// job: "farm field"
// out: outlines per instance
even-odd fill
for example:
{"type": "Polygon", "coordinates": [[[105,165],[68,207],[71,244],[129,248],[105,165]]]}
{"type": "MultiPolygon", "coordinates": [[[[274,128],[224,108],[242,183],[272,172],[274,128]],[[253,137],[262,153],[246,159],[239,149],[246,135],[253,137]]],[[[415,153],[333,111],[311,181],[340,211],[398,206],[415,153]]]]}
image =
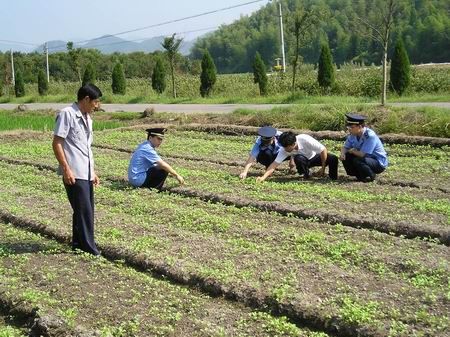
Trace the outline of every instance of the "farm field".
{"type": "Polygon", "coordinates": [[[295,336],[328,336],[323,333],[317,333],[299,328],[282,318],[275,318],[262,312],[253,312],[244,306],[219,299],[212,298],[185,287],[174,285],[167,281],[157,279],[148,274],[136,271],[120,262],[112,263],[102,258],[94,258],[86,254],[74,254],[65,246],[43,237],[14,227],[8,224],[0,223],[0,239],[2,243],[0,287],[3,301],[13,303],[20,302],[20,306],[13,309],[25,316],[34,317],[34,324],[31,332],[37,334],[55,330],[51,335],[67,336],[72,335],[123,336],[138,336],[193,335],[200,336],[223,335],[264,336],[271,333],[295,336]],[[38,313],[32,312],[35,306],[39,307],[38,313]]]}
{"type": "MultiPolygon", "coordinates": [[[[450,211],[447,184],[449,180],[449,158],[447,148],[433,148],[424,146],[392,145],[387,149],[391,154],[391,166],[385,174],[380,175],[380,181],[370,185],[369,191],[366,184],[357,183],[346,177],[337,182],[325,180],[299,182],[299,178],[283,170],[276,173],[273,178],[263,184],[256,184],[252,176],[244,181],[239,180],[238,176],[248,152],[252,137],[216,136],[198,132],[175,131],[161,149],[161,155],[168,153],[172,163],[187,180],[186,186],[178,187],[169,179],[167,186],[170,191],[181,195],[198,197],[204,200],[213,200],[239,206],[250,206],[298,216],[302,218],[314,217],[326,222],[343,224],[355,227],[375,228],[380,231],[413,237],[428,237],[437,238],[442,242],[449,243],[449,223],[450,211]],[[363,207],[368,208],[363,219],[359,216],[359,210],[363,207]],[[232,157],[242,159],[234,162],[232,157]],[[420,179],[420,183],[415,183],[416,179],[420,179]],[[190,154],[185,154],[188,147],[190,154]],[[239,196],[234,192],[239,189],[239,196]],[[422,173],[416,175],[417,169],[422,173]]],[[[104,178],[117,182],[126,184],[126,173],[130,154],[136,143],[142,142],[142,132],[135,131],[109,132],[97,132],[96,141],[96,153],[97,171],[104,178]]],[[[47,140],[37,141],[35,135],[32,145],[17,145],[18,141],[12,139],[3,143],[1,152],[8,156],[4,159],[21,161],[25,156],[30,164],[54,169],[55,161],[47,140]]],[[[324,141],[332,152],[338,153],[341,142],[324,141]]],[[[262,174],[262,167],[255,169],[251,174],[262,174]]],[[[341,175],[345,173],[341,167],[341,175]]]]}
{"type": "MultiPolygon", "coordinates": [[[[361,184],[342,177],[337,183],[326,180],[303,181],[283,168],[265,183],[257,185],[252,177],[263,173],[261,165],[251,169],[252,176],[242,182],[238,176],[254,138],[250,135],[225,135],[189,130],[185,127],[170,131],[159,152],[187,181],[181,188],[169,177],[165,193],[130,188],[126,180],[126,171],[131,153],[145,138],[145,132],[134,129],[107,130],[95,133],[94,150],[97,171],[103,183],[96,189],[96,238],[104,256],[110,260],[122,260],[122,266],[69,253],[67,246],[54,243],[69,241],[71,233],[71,213],[60,178],[55,175],[56,163],[51,148],[51,134],[47,132],[9,132],[0,134],[0,215],[2,220],[48,236],[51,240],[28,234],[57,247],[57,253],[46,254],[46,249],[31,249],[30,262],[37,255],[50,266],[66,264],[95,272],[100,270],[114,279],[130,266],[152,272],[182,285],[199,289],[201,298],[209,314],[199,310],[194,323],[212,328],[210,335],[264,335],[323,336],[327,333],[343,336],[448,336],[450,301],[449,264],[449,171],[450,153],[447,146],[387,144],[391,165],[374,183],[361,184]],[[210,326],[203,318],[221,314],[225,309],[219,305],[238,306],[240,311],[222,319],[240,323],[210,326]],[[221,296],[232,301],[206,298],[202,294],[221,296]]],[[[29,262],[23,262],[24,285],[34,277],[42,277],[29,262]]],[[[166,317],[160,321],[161,335],[169,334],[168,326],[174,329],[185,326],[184,320],[168,323],[166,317]]],[[[133,328],[136,321],[131,315],[119,320],[125,325],[111,325],[111,329],[133,328]]],[[[135,282],[156,282],[151,277],[130,269],[125,275],[137,274],[135,282]]],[[[342,141],[323,140],[331,152],[338,153],[342,141]]],[[[90,315],[98,321],[86,323],[80,321],[90,329],[100,329],[101,314],[90,315]]],[[[25,247],[37,245],[21,235],[14,234],[25,247]]],[[[148,310],[136,303],[135,314],[144,318],[148,310]]],[[[68,309],[39,304],[60,314],[68,309]]],[[[1,238],[2,246],[14,246],[9,238],[1,238]]],[[[18,230],[3,223],[2,233],[18,230]]],[[[61,291],[57,293],[65,304],[65,296],[75,295],[61,291]]],[[[3,263],[17,254],[5,253],[3,263]]],[[[123,313],[117,301],[110,306],[123,313]]],[[[64,285],[73,281],[61,275],[64,285]]],[[[168,291],[167,302],[175,295],[168,291]]]]}

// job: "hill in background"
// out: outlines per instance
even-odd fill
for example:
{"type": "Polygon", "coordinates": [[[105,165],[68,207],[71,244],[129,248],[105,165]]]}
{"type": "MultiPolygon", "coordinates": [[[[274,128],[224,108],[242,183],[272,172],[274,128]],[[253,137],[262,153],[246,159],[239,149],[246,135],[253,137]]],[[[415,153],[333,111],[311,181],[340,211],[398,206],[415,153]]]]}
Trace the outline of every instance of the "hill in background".
{"type": "MultiPolygon", "coordinates": [[[[356,26],[351,24],[356,16],[366,18],[380,16],[380,6],[385,5],[386,0],[287,0],[282,2],[287,62],[293,57],[295,42],[292,30],[294,13],[301,8],[314,8],[325,17],[318,28],[308,32],[311,36],[310,41],[301,45],[300,53],[305,63],[317,63],[322,41],[328,41],[335,61],[338,65],[350,61],[366,64],[381,64],[380,47],[369,38],[363,36],[359,31],[367,32],[367,28],[361,24],[356,26]]],[[[256,50],[260,53],[267,65],[274,65],[275,58],[281,57],[277,3],[269,3],[257,12],[247,17],[243,17],[232,24],[221,26],[217,31],[197,40],[192,51],[193,57],[200,59],[204,49],[208,49],[219,71],[223,73],[250,72],[256,50]]],[[[393,28],[391,36],[393,42],[399,37],[403,38],[412,63],[450,62],[450,2],[446,0],[416,0],[407,2],[401,16],[401,23],[393,28]]]]}
{"type": "MultiPolygon", "coordinates": [[[[159,50],[163,50],[161,43],[165,40],[163,36],[156,37],[139,42],[131,41],[110,35],[106,35],[81,44],[75,44],[73,48],[96,49],[105,54],[111,54],[116,52],[121,53],[130,53],[139,51],[144,52],[153,52],[159,50]]],[[[56,40],[48,42],[49,48],[49,52],[52,53],[66,51],[67,41],[56,40]]],[[[195,42],[195,40],[183,40],[183,42],[180,51],[183,55],[187,55],[195,42]]],[[[43,44],[32,51],[42,52],[44,47],[43,44]]]]}

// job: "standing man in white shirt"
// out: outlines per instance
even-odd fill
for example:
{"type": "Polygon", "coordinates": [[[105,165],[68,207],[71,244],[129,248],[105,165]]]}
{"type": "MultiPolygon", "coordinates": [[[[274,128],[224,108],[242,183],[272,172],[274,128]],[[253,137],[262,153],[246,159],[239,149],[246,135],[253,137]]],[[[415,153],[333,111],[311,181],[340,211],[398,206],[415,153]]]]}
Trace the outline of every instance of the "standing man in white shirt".
{"type": "Polygon", "coordinates": [[[73,210],[72,225],[72,249],[79,249],[94,255],[100,255],[94,240],[94,198],[93,187],[99,185],[99,179],[94,170],[94,161],[91,146],[93,139],[92,119],[91,114],[99,105],[102,94],[99,88],[92,84],[86,84],[78,90],[76,103],[59,111],[57,115],[52,146],[55,156],[59,163],[58,173],[63,176],[63,181],[69,201],[73,210]]]}
{"type": "Polygon", "coordinates": [[[325,175],[325,169],[327,165],[329,168],[329,178],[336,181],[338,174],[338,157],[328,152],[325,146],[311,136],[304,134],[296,135],[290,131],[281,134],[279,138],[279,143],[281,147],[275,160],[266,170],[263,176],[257,178],[258,183],[259,182],[265,181],[286,158],[290,156],[293,157],[298,173],[306,179],[311,178],[310,168],[316,166],[321,166],[320,170],[313,176],[324,177],[325,175]]]}

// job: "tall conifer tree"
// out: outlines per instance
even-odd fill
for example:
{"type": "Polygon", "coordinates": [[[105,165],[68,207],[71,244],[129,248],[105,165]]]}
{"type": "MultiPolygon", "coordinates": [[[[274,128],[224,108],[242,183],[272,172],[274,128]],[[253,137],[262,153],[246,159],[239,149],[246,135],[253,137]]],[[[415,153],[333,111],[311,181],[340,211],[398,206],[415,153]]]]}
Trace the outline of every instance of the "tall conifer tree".
{"type": "Polygon", "coordinates": [[[330,89],[334,85],[335,77],[333,62],[331,51],[329,47],[328,43],[324,43],[322,46],[318,64],[318,80],[319,86],[325,89],[330,89]]]}
{"type": "Polygon", "coordinates": [[[400,95],[401,95],[407,90],[410,84],[411,78],[410,63],[408,55],[403,43],[401,39],[399,39],[396,44],[393,56],[391,61],[390,78],[390,88],[400,95]]]}
{"type": "Polygon", "coordinates": [[[21,71],[17,71],[16,73],[15,80],[15,87],[14,85],[15,95],[17,97],[21,97],[25,96],[25,87],[23,77],[21,71]]]}
{"type": "Polygon", "coordinates": [[[38,75],[38,91],[39,95],[43,96],[47,94],[48,90],[48,84],[46,76],[43,70],[39,70],[38,75]]]}
{"type": "Polygon", "coordinates": [[[92,64],[90,62],[86,67],[85,71],[83,76],[82,83],[83,86],[88,83],[95,84],[96,78],[96,73],[94,68],[92,64]]]}
{"type": "Polygon", "coordinates": [[[156,63],[154,67],[151,80],[152,80],[152,86],[153,90],[154,90],[160,94],[162,94],[164,91],[166,87],[166,73],[165,68],[161,59],[158,57],[156,61],[156,63]]]}
{"type": "Polygon", "coordinates": [[[112,75],[112,88],[113,94],[117,94],[124,95],[126,92],[126,84],[125,77],[122,64],[118,63],[114,67],[112,75]]]}
{"type": "Polygon", "coordinates": [[[264,63],[259,52],[256,52],[255,57],[253,64],[254,82],[254,83],[258,83],[259,87],[260,95],[265,96],[263,95],[267,95],[268,89],[268,80],[264,63]]]}
{"type": "Polygon", "coordinates": [[[200,93],[202,97],[209,96],[211,92],[216,81],[216,68],[210,53],[206,50],[204,53],[201,64],[201,69],[202,69],[200,77],[201,83],[200,89],[200,93]]]}

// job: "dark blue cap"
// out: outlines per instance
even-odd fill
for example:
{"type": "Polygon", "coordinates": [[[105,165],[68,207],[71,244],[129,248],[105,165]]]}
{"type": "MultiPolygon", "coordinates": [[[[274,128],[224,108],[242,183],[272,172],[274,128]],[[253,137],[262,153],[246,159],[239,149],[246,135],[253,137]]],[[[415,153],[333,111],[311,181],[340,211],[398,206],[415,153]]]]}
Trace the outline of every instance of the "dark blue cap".
{"type": "Polygon", "coordinates": [[[271,138],[275,136],[277,131],[276,129],[270,126],[262,126],[258,131],[258,135],[264,138],[271,138]]]}
{"type": "Polygon", "coordinates": [[[367,118],[368,117],[361,115],[352,113],[348,113],[345,115],[347,120],[346,123],[348,125],[360,125],[364,124],[364,123],[367,118]]]}
{"type": "Polygon", "coordinates": [[[156,136],[162,138],[164,138],[164,133],[168,130],[165,128],[148,128],[150,129],[146,129],[146,133],[147,132],[149,136],[156,136]]]}

